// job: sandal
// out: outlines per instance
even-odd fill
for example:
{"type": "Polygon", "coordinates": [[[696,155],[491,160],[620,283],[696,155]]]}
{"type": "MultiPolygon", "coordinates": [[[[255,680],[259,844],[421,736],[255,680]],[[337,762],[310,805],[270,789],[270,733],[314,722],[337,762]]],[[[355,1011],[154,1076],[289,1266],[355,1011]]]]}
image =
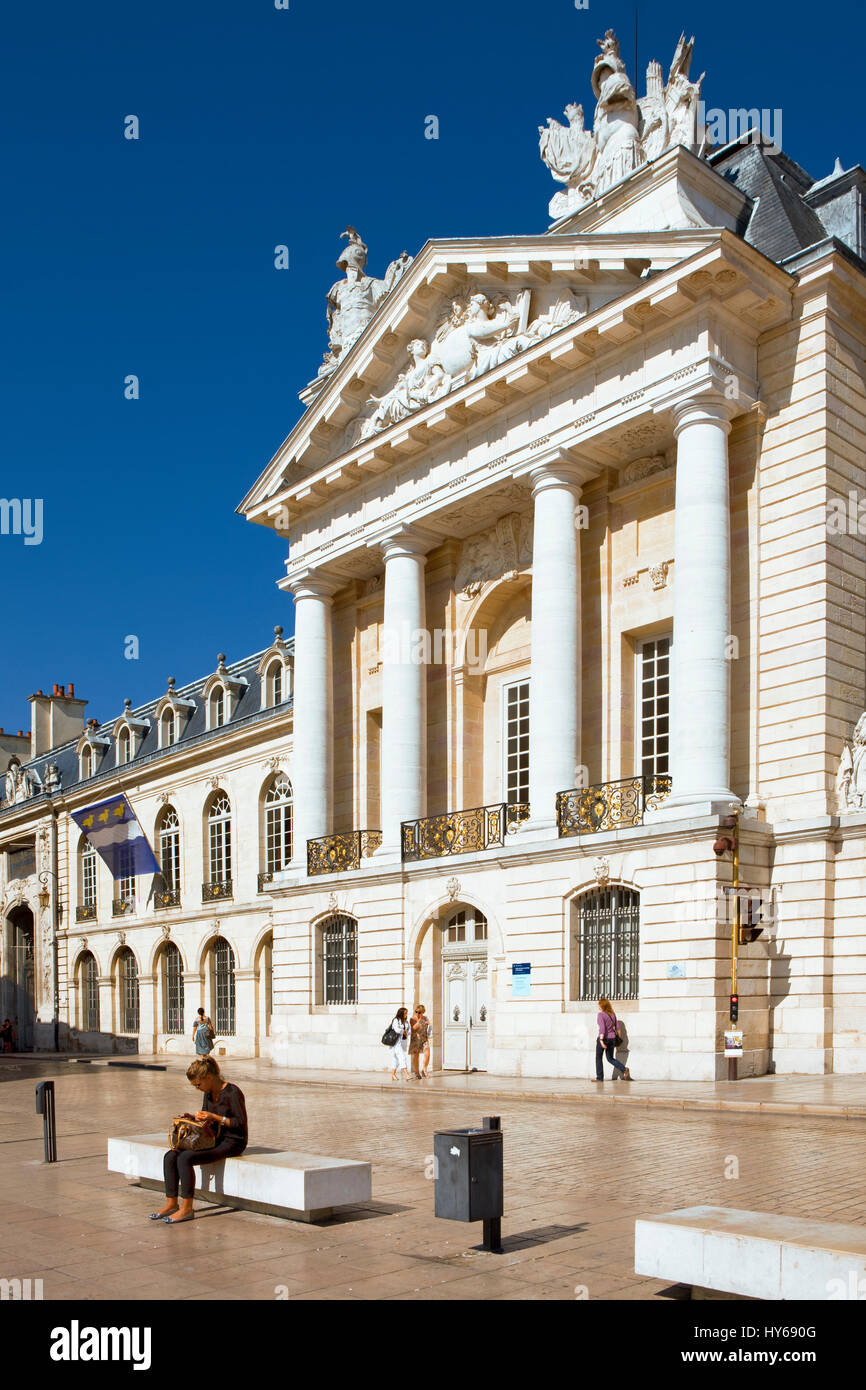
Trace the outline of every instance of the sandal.
{"type": "Polygon", "coordinates": [[[163,1218],[164,1224],[171,1224],[169,1225],[179,1224],[194,1219],[195,1212],[192,1212],[180,1217],[167,1216],[163,1218]]]}
{"type": "MultiPolygon", "coordinates": [[[[149,1218],[151,1221],[158,1220],[165,1220],[167,1215],[157,1212],[153,1212],[149,1214],[149,1218]]],[[[178,1211],[178,1208],[174,1209],[178,1211]]]]}

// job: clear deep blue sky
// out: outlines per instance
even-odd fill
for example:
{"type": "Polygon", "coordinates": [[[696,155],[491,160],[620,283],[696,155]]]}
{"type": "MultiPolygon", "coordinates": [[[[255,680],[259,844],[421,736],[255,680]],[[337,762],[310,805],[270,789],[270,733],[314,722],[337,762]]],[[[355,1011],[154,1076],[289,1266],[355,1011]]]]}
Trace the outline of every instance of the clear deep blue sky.
{"type": "MultiPolygon", "coordinates": [[[[284,551],[275,536],[236,517],[234,509],[300,415],[297,391],[314,375],[326,345],[324,299],[347,222],[360,228],[376,275],[404,248],[416,254],[427,238],[541,232],[554,183],[537,155],[537,126],[574,99],[593,109],[589,78],[598,36],[615,26],[632,70],[634,5],[602,0],[576,11],[572,0],[439,0],[433,5],[401,0],[292,0],[288,13],[267,0],[144,0],[140,3],[7,0],[0,57],[4,181],[1,235],[5,321],[0,350],[0,497],[44,498],[44,540],[38,547],[0,535],[0,573],[4,617],[0,726],[29,727],[28,694],[71,679],[101,721],[163,692],[168,673],[182,682],[213,670],[219,650],[231,660],[267,645],[276,621],[291,629],[291,602],[275,589],[284,551]],[[131,372],[141,378],[140,400],[125,401],[122,381],[131,372]],[[140,140],[122,138],[127,114],[140,117],[140,140]],[[274,246],[290,247],[290,270],[274,269],[274,246]],[[439,141],[424,139],[425,116],[439,116],[439,141]],[[127,634],[140,638],[139,660],[123,657],[127,634]]],[[[714,6],[656,0],[639,6],[639,94],[648,57],[668,65],[681,27],[697,36],[692,76],[704,69],[707,106],[781,108],[784,150],[820,179],[839,154],[845,167],[866,160],[861,69],[866,27],[861,8],[732,1],[714,6]]]]}

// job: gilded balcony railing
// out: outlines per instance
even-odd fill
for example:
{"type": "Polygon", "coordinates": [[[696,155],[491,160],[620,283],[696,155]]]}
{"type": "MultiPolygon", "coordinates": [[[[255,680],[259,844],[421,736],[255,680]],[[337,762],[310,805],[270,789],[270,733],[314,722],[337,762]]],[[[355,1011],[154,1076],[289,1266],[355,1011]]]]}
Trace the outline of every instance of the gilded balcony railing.
{"type": "Polygon", "coordinates": [[[274,873],[270,871],[263,871],[258,873],[257,880],[257,889],[258,893],[264,892],[268,884],[273,883],[274,873]]]}
{"type": "Polygon", "coordinates": [[[76,908],[76,921],[80,922],[95,921],[97,916],[97,907],[95,903],[90,904],[78,905],[76,908]]]}
{"type": "Polygon", "coordinates": [[[172,890],[168,889],[164,892],[155,892],[153,899],[155,909],[163,909],[167,908],[180,907],[181,901],[179,890],[172,890]]]}
{"type": "Polygon", "coordinates": [[[639,776],[558,793],[556,800],[557,820],[559,837],[567,837],[618,829],[642,824],[645,810],[656,809],[666,798],[672,789],[670,776],[639,776]]]}
{"type": "Polygon", "coordinates": [[[125,898],[123,899],[116,899],[112,901],[112,916],[116,917],[133,914],[135,910],[135,901],[125,898]]]}
{"type": "Polygon", "coordinates": [[[498,803],[401,823],[401,855],[404,862],[472,852],[504,846],[506,833],[515,829],[529,815],[529,807],[524,803],[498,803]]]}
{"type": "Polygon", "coordinates": [[[314,838],[307,841],[307,871],[310,876],[360,868],[362,859],[371,856],[382,843],[382,833],[378,830],[360,830],[347,833],[314,838]]]}
{"type": "Polygon", "coordinates": [[[202,884],[202,902],[206,903],[213,900],[222,899],[231,899],[233,895],[233,885],[231,880],[206,882],[202,884]]]}

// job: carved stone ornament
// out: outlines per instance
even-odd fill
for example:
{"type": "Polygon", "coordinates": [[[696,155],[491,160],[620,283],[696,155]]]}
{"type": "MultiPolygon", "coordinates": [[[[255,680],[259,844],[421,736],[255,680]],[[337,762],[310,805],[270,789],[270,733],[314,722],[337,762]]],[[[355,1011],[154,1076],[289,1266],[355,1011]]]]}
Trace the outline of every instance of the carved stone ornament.
{"type": "Polygon", "coordinates": [[[224,783],[224,777],[218,774],[214,774],[206,779],[206,786],[213,790],[216,790],[222,787],[224,783]]]}
{"type": "Polygon", "coordinates": [[[118,931],[116,934],[116,943],[118,947],[124,947],[126,944],[126,932],[122,931],[118,931]]]}
{"type": "Polygon", "coordinates": [[[670,561],[664,561],[649,567],[649,572],[653,590],[661,590],[666,586],[670,565],[670,561]]]}
{"type": "Polygon", "coordinates": [[[583,107],[572,103],[566,109],[567,127],[549,117],[546,127],[538,127],[540,154],[555,180],[566,185],[566,190],[555,195],[549,205],[550,216],[557,219],[576,211],[639,168],[679,144],[697,153],[706,141],[706,131],[697,119],[702,77],[692,83],[688,76],[694,41],[681,34],[665,85],[660,64],[653,59],[646,70],[646,95],[638,100],[620,53],[619,43],[613,29],[597,42],[602,52],[596,57],[591,82],[597,101],[591,131],[586,129],[583,107]]]}
{"type": "Polygon", "coordinates": [[[852,744],[846,743],[843,749],[836,777],[836,789],[837,809],[839,814],[866,811],[866,711],[858,719],[854,730],[852,744]]]}
{"type": "Polygon", "coordinates": [[[486,959],[483,959],[475,962],[473,974],[475,979],[484,978],[488,975],[488,964],[486,959]]]}
{"type": "Polygon", "coordinates": [[[335,265],[344,272],[344,278],[333,284],[327,295],[327,312],[329,349],[318,372],[319,377],[329,375],[336,367],[340,359],[352,346],[372,318],[382,300],[387,296],[414,259],[405,251],[388,266],[384,279],[377,279],[365,273],[368,249],[355,228],[350,225],[340,236],[348,240],[335,265]]]}
{"type": "Polygon", "coordinates": [[[486,582],[503,578],[514,578],[522,569],[531,565],[533,533],[531,513],[512,513],[500,518],[494,525],[464,541],[459,559],[455,584],[458,594],[467,599],[477,597],[486,582]]]}
{"type": "Polygon", "coordinates": [[[339,907],[339,901],[336,893],[331,892],[328,899],[328,910],[335,913],[339,907]]]}
{"type": "Polygon", "coordinates": [[[620,478],[621,485],[626,485],[641,481],[645,478],[664,470],[667,466],[667,461],[663,455],[651,455],[633,461],[623,469],[620,478]]]}
{"type": "Polygon", "coordinates": [[[600,856],[594,859],[592,867],[596,882],[599,887],[604,887],[610,882],[610,865],[609,861],[606,857],[600,856]]]}
{"type": "Polygon", "coordinates": [[[447,968],[447,979],[450,981],[456,979],[464,979],[466,971],[464,963],[460,961],[450,962],[447,968]]]}
{"type": "Polygon", "coordinates": [[[158,801],[163,805],[171,803],[174,799],[174,793],[170,789],[169,791],[165,791],[159,794],[158,801]]]}
{"type": "Polygon", "coordinates": [[[269,770],[274,773],[278,770],[282,760],[282,754],[275,754],[266,759],[262,765],[265,770],[269,770]]]}
{"type": "Polygon", "coordinates": [[[168,941],[171,935],[171,927],[169,923],[163,923],[161,927],[161,936],[164,941],[168,941]]]}
{"type": "Polygon", "coordinates": [[[451,877],[447,882],[446,887],[449,897],[449,901],[453,902],[457,900],[461,892],[461,881],[455,877],[451,877]]]}
{"type": "Polygon", "coordinates": [[[349,446],[378,433],[533,345],[587,313],[589,299],[565,287],[545,310],[529,321],[531,291],[522,290],[512,299],[503,293],[475,286],[451,301],[429,339],[417,337],[408,343],[406,365],[390,389],[382,397],[369,397],[369,413],[358,417],[346,432],[349,446]]]}
{"type": "Polygon", "coordinates": [[[88,947],[88,936],[82,936],[79,938],[80,944],[80,949],[82,952],[87,951],[88,947]]]}
{"type": "Polygon", "coordinates": [[[26,801],[36,794],[40,790],[35,777],[31,772],[22,767],[19,759],[13,755],[5,775],[5,786],[4,803],[8,806],[26,801]]]}

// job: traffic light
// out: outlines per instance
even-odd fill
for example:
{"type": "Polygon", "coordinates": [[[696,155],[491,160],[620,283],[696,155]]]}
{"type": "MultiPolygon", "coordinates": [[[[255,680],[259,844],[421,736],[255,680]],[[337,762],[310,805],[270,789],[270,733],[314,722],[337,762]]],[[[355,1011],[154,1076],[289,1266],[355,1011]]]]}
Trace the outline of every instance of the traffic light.
{"type": "Polygon", "coordinates": [[[738,995],[735,994],[730,996],[730,1022],[733,1024],[738,1021],[738,995]]]}
{"type": "Polygon", "coordinates": [[[745,904],[746,910],[746,922],[739,928],[739,944],[749,944],[753,942],[762,934],[763,928],[760,924],[763,917],[763,900],[758,896],[749,894],[745,904]]]}

